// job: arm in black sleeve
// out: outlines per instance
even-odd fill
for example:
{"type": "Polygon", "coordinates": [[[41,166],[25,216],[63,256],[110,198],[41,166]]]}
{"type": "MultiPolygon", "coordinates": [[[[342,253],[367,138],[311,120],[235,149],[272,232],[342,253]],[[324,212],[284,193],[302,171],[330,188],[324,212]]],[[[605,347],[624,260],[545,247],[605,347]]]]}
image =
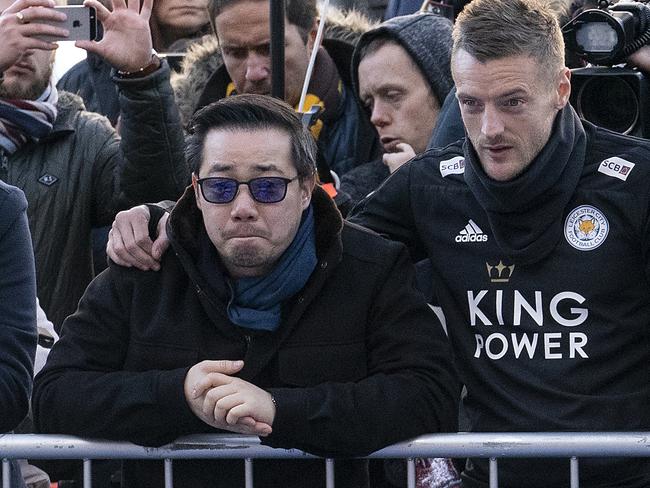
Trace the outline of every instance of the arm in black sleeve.
{"type": "Polygon", "coordinates": [[[414,287],[413,267],[403,246],[392,243],[393,256],[392,263],[379,280],[373,307],[366,325],[367,377],[355,382],[330,382],[307,388],[271,388],[277,407],[272,434],[261,441],[275,447],[297,448],[325,456],[357,456],[364,455],[396,442],[427,433],[457,430],[458,401],[460,389],[452,359],[450,346],[439,322],[414,287]]]}
{"type": "Polygon", "coordinates": [[[163,200],[177,200],[189,182],[189,173],[184,154],[185,137],[170,81],[170,69],[167,62],[163,60],[160,68],[150,75],[140,78],[124,79],[114,75],[113,79],[118,86],[121,116],[120,121],[121,149],[126,161],[122,172],[120,188],[125,197],[133,203],[152,202],[163,200]]]}
{"type": "Polygon", "coordinates": [[[193,415],[185,400],[183,386],[188,368],[166,370],[126,371],[124,367],[130,342],[128,325],[131,303],[129,297],[133,293],[131,281],[124,277],[137,271],[111,266],[108,271],[101,274],[91,283],[80,302],[78,310],[64,321],[61,338],[52,348],[45,368],[36,377],[33,401],[34,421],[38,431],[46,433],[63,433],[81,436],[125,440],[144,445],[163,445],[184,434],[210,431],[209,427],[193,415]]]}
{"type": "Polygon", "coordinates": [[[400,241],[407,246],[413,262],[427,258],[426,252],[418,237],[411,204],[411,165],[406,163],[391,175],[378,189],[359,202],[348,215],[347,220],[370,229],[392,240],[400,241]]]}
{"type": "Polygon", "coordinates": [[[32,386],[33,366],[37,340],[36,321],[36,294],[34,258],[26,213],[27,203],[23,194],[19,190],[0,184],[0,352],[0,432],[10,431],[20,423],[27,414],[32,386]]]}

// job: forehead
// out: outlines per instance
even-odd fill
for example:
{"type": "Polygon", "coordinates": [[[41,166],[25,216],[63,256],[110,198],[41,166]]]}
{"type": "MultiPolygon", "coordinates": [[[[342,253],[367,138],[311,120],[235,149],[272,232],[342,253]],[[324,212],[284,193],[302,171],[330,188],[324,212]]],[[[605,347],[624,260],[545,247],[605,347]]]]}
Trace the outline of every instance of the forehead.
{"type": "Polygon", "coordinates": [[[406,50],[400,44],[393,42],[387,42],[376,50],[364,56],[359,63],[358,72],[359,83],[361,91],[374,91],[386,85],[405,85],[412,86],[414,82],[428,85],[420,70],[406,50]]]}
{"type": "Polygon", "coordinates": [[[243,0],[232,4],[226,7],[220,14],[215,17],[215,24],[220,38],[234,36],[238,35],[245,36],[258,31],[263,31],[268,36],[270,28],[270,11],[269,2],[261,1],[243,0]]]}
{"type": "MultiPolygon", "coordinates": [[[[242,0],[227,6],[214,20],[217,34],[221,43],[225,45],[238,46],[253,46],[270,42],[270,2],[266,0],[242,0]]],[[[285,16],[285,37],[294,40],[301,39],[298,27],[290,23],[285,16]]]]}
{"type": "Polygon", "coordinates": [[[208,132],[204,142],[202,163],[200,171],[201,176],[218,173],[223,173],[233,176],[253,177],[258,174],[273,172],[282,175],[291,175],[295,172],[291,156],[291,141],[288,133],[279,129],[237,129],[214,129],[208,132]]]}
{"type": "Polygon", "coordinates": [[[515,91],[522,91],[531,93],[538,89],[540,85],[541,69],[538,62],[531,56],[522,55],[510,56],[481,62],[465,51],[461,49],[454,56],[452,60],[452,73],[459,97],[465,95],[490,98],[515,91]]]}

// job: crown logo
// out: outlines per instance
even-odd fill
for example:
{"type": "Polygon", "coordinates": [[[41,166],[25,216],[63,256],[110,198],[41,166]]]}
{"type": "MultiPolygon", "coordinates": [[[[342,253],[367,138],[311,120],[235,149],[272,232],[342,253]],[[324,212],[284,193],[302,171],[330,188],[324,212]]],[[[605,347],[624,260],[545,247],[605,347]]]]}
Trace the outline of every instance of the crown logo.
{"type": "Polygon", "coordinates": [[[516,265],[506,265],[500,260],[497,265],[492,265],[486,262],[487,272],[491,282],[496,283],[507,283],[512,276],[516,265]]]}

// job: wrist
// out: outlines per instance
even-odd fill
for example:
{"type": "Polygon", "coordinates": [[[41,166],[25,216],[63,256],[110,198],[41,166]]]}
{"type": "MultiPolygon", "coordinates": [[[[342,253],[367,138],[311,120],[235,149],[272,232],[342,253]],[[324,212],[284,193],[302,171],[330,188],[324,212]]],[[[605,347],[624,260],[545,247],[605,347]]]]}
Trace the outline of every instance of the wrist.
{"type": "Polygon", "coordinates": [[[150,61],[145,65],[135,70],[131,71],[121,70],[117,70],[117,75],[121,78],[130,79],[137,78],[141,78],[149,75],[159,69],[161,65],[161,60],[154,51],[151,56],[150,61]]]}

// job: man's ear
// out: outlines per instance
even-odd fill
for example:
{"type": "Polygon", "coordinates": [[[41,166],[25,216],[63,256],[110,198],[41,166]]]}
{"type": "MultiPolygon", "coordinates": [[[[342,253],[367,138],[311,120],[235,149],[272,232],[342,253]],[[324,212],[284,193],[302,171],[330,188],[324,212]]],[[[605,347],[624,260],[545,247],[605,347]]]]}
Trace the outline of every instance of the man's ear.
{"type": "Polygon", "coordinates": [[[316,182],[315,175],[311,175],[300,179],[301,201],[301,205],[303,210],[307,208],[311,202],[311,198],[316,182]]]}
{"type": "Polygon", "coordinates": [[[196,204],[199,209],[201,209],[201,206],[202,202],[200,196],[200,191],[198,181],[198,179],[195,173],[192,173],[191,178],[191,183],[195,194],[195,198],[196,204]]]}
{"type": "Polygon", "coordinates": [[[314,47],[318,29],[319,18],[315,19],[313,24],[307,35],[307,49],[310,55],[314,47]]]}
{"type": "Polygon", "coordinates": [[[558,80],[557,84],[558,104],[557,108],[561,109],[569,102],[571,91],[571,72],[569,68],[565,67],[561,71],[558,76],[558,80]]]}

